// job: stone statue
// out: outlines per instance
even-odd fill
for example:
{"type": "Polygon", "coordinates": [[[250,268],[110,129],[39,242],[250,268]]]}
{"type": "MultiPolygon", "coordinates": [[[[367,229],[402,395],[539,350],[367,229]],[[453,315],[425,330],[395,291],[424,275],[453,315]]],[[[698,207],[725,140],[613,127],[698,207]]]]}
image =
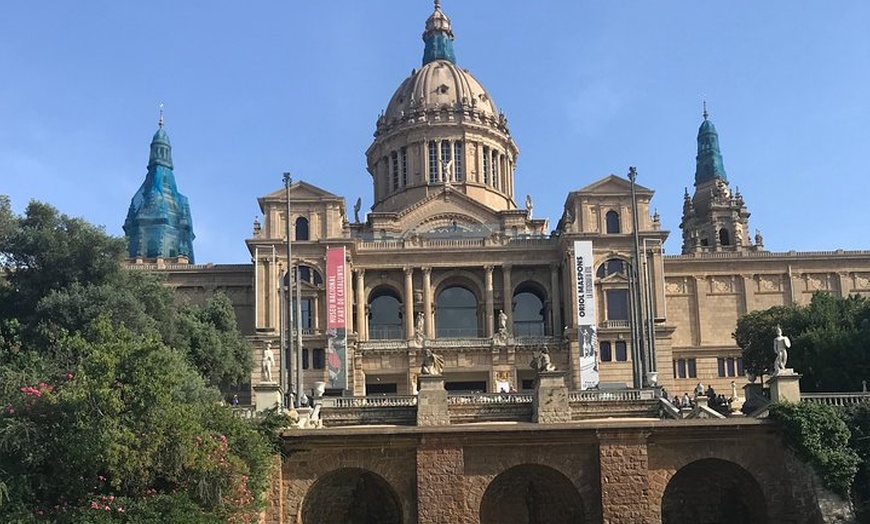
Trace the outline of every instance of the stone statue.
{"type": "Polygon", "coordinates": [[[274,365],[274,354],[270,342],[266,342],[263,349],[262,360],[262,369],[264,382],[273,382],[272,373],[272,369],[274,365]]]}
{"type": "Polygon", "coordinates": [[[755,244],[758,246],[763,246],[763,236],[761,230],[757,229],[756,228],[755,235],[755,244]]]}
{"type": "Polygon", "coordinates": [[[528,218],[531,219],[532,217],[533,207],[533,203],[532,198],[530,194],[526,194],[525,205],[528,212],[528,218]]]}
{"type": "Polygon", "coordinates": [[[736,382],[732,379],[730,386],[731,384],[731,399],[735,400],[739,398],[736,382]]]}
{"type": "Polygon", "coordinates": [[[443,373],[444,363],[443,357],[431,351],[431,349],[427,348],[424,351],[424,355],[420,373],[422,375],[440,375],[443,373]]]}
{"type": "Polygon", "coordinates": [[[774,362],[772,375],[776,375],[787,369],[788,350],[790,347],[790,341],[788,337],[783,335],[781,327],[777,325],[776,330],[777,335],[774,340],[774,352],[776,356],[774,362]]]}
{"type": "Polygon", "coordinates": [[[353,209],[354,211],[354,220],[355,224],[360,222],[360,218],[359,214],[361,209],[361,197],[358,197],[355,204],[353,209]]]}
{"type": "Polygon", "coordinates": [[[499,332],[505,334],[507,333],[507,322],[508,318],[504,310],[499,310],[498,321],[499,328],[499,332]]]}
{"type": "Polygon", "coordinates": [[[453,160],[445,161],[441,159],[442,172],[443,180],[445,185],[449,185],[453,180],[453,160]]]}
{"type": "Polygon", "coordinates": [[[551,372],[556,370],[556,366],[552,364],[548,349],[545,345],[540,352],[536,353],[530,363],[530,367],[537,372],[551,372]]]}

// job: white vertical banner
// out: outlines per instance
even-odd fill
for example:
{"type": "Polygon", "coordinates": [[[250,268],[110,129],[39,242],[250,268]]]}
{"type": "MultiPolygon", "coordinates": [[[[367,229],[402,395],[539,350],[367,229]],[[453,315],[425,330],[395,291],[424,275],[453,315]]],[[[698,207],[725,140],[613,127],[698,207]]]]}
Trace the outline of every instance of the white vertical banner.
{"type": "Polygon", "coordinates": [[[594,278],[593,249],[592,241],[574,241],[575,271],[575,298],[577,306],[577,317],[578,335],[580,347],[580,389],[584,390],[598,387],[599,380],[598,348],[594,278]]]}

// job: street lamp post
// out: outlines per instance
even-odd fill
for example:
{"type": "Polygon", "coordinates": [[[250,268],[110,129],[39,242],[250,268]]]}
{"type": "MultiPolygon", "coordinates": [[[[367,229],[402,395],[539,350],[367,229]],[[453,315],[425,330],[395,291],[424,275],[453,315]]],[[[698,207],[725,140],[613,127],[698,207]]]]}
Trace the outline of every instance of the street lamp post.
{"type": "Polygon", "coordinates": [[[635,377],[635,387],[646,385],[646,376],[648,364],[644,341],[645,336],[644,317],[644,307],[640,265],[640,249],[639,230],[638,209],[636,193],[636,180],[637,172],[635,167],[630,167],[628,177],[630,181],[631,196],[634,252],[634,262],[632,266],[632,279],[634,283],[631,300],[636,304],[632,309],[632,344],[637,348],[632,351],[632,356],[639,359],[634,368],[640,375],[635,377]]]}
{"type": "MultiPolygon", "coordinates": [[[[291,370],[293,363],[293,347],[294,343],[293,336],[294,321],[293,298],[293,270],[291,224],[290,193],[290,187],[292,180],[290,172],[283,172],[283,181],[285,186],[286,208],[286,250],[287,264],[286,279],[287,283],[286,290],[286,307],[284,308],[287,313],[287,336],[285,337],[286,345],[283,349],[282,360],[282,374],[286,375],[285,383],[289,386],[284,395],[294,392],[293,376],[291,370]]],[[[298,405],[299,392],[297,388],[294,405],[298,405]]],[[[285,408],[288,403],[285,398],[285,408]]]]}

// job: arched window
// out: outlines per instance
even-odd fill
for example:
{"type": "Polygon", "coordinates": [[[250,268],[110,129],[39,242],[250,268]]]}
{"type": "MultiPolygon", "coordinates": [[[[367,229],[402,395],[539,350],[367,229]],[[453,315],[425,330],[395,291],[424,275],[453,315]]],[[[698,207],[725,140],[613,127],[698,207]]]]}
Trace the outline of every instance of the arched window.
{"type": "Polygon", "coordinates": [[[477,300],[474,294],[466,288],[458,286],[453,286],[445,289],[439,293],[436,302],[436,336],[441,338],[472,337],[479,337],[477,306],[477,300]]]}
{"type": "Polygon", "coordinates": [[[627,267],[626,263],[620,259],[610,259],[599,266],[596,274],[599,279],[614,274],[625,274],[627,267]]]}
{"type": "Polygon", "coordinates": [[[725,228],[721,228],[719,231],[719,237],[720,245],[727,246],[731,245],[730,236],[729,231],[725,228]]]}
{"type": "Polygon", "coordinates": [[[386,288],[380,288],[371,294],[369,305],[369,338],[374,340],[381,339],[399,339],[403,338],[401,310],[401,303],[398,296],[393,290],[386,288]]]}
{"type": "Polygon", "coordinates": [[[403,147],[401,150],[401,186],[403,187],[407,186],[408,182],[408,169],[407,148],[403,147]]]}
{"type": "Polygon", "coordinates": [[[438,154],[436,142],[434,140],[429,142],[428,146],[429,168],[429,183],[433,184],[437,183],[438,179],[438,154]]]}
{"type": "Polygon", "coordinates": [[[520,291],[514,295],[513,300],[514,304],[513,315],[513,333],[517,336],[541,336],[545,335],[545,310],[543,301],[536,292],[520,287],[520,291]]]}
{"type": "Polygon", "coordinates": [[[483,183],[489,186],[490,182],[490,149],[487,145],[482,147],[483,161],[483,183]]]}
{"type": "Polygon", "coordinates": [[[606,221],[606,234],[618,234],[621,232],[620,221],[620,217],[618,212],[611,210],[606,213],[605,217],[606,221]]]}
{"type": "MultiPolygon", "coordinates": [[[[298,269],[299,271],[299,275],[298,282],[314,286],[322,286],[323,282],[322,276],[316,269],[306,265],[300,265],[298,269]]],[[[286,277],[285,279],[285,287],[287,284],[286,277]]]]}
{"type": "Polygon", "coordinates": [[[392,188],[395,192],[399,187],[400,176],[399,165],[399,159],[397,150],[391,153],[391,159],[390,163],[392,183],[392,188]]]}
{"type": "Polygon", "coordinates": [[[295,224],[295,240],[300,241],[305,241],[309,240],[309,223],[307,218],[303,217],[297,217],[295,224]]]}
{"type": "Polygon", "coordinates": [[[454,167],[453,165],[455,181],[459,182],[462,181],[464,177],[464,170],[463,161],[464,157],[463,148],[463,141],[455,141],[454,144],[454,167]]]}

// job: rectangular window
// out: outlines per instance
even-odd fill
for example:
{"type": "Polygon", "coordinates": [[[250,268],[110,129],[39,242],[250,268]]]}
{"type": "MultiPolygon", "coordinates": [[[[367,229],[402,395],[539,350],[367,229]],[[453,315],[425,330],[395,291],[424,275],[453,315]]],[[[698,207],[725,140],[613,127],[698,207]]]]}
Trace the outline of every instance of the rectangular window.
{"type": "Polygon", "coordinates": [[[498,156],[497,152],[493,151],[492,158],[492,178],[493,184],[492,184],[495,189],[499,189],[499,165],[498,156]]]}
{"type": "Polygon", "coordinates": [[[454,144],[454,173],[456,182],[462,181],[464,177],[463,160],[463,141],[455,141],[454,144]]]}
{"type": "Polygon", "coordinates": [[[490,150],[488,146],[483,146],[483,184],[490,184],[490,150]]]}
{"type": "Polygon", "coordinates": [[[407,148],[402,147],[401,152],[401,186],[406,187],[408,183],[408,173],[407,152],[407,148]]]}
{"type": "Polygon", "coordinates": [[[625,341],[616,341],[615,345],[616,361],[624,362],[628,360],[627,351],[627,345],[625,341]]]}
{"type": "Polygon", "coordinates": [[[602,362],[608,362],[612,361],[612,356],[611,343],[608,341],[602,341],[600,344],[600,358],[602,362]]]}
{"type": "Polygon", "coordinates": [[[622,320],[628,320],[629,316],[628,291],[627,289],[617,289],[613,290],[608,290],[605,292],[605,296],[607,311],[607,320],[611,321],[622,320]]]}
{"type": "Polygon", "coordinates": [[[313,329],[314,322],[313,321],[314,314],[313,309],[313,298],[302,298],[300,303],[301,315],[299,320],[300,326],[303,330],[308,330],[313,329]]]}
{"type": "Polygon", "coordinates": [[[690,359],[678,359],[674,361],[674,374],[675,378],[697,378],[696,360],[692,358],[690,359]]]}
{"type": "Polygon", "coordinates": [[[435,141],[430,141],[428,146],[429,160],[429,183],[432,184],[436,183],[438,180],[438,157],[437,146],[435,141]]]}
{"type": "Polygon", "coordinates": [[[309,349],[307,348],[303,348],[302,351],[302,369],[305,370],[309,369],[309,349]]]}
{"type": "Polygon", "coordinates": [[[733,377],[742,376],[744,371],[743,368],[743,360],[740,356],[736,358],[732,357],[725,358],[721,357],[717,359],[718,371],[718,377],[733,377]]]}
{"type": "Polygon", "coordinates": [[[324,349],[317,348],[312,350],[312,367],[315,369],[323,369],[325,366],[325,354],[324,349]]]}
{"type": "Polygon", "coordinates": [[[395,150],[391,154],[391,163],[392,185],[392,189],[397,190],[399,186],[399,167],[398,154],[395,150]]]}

